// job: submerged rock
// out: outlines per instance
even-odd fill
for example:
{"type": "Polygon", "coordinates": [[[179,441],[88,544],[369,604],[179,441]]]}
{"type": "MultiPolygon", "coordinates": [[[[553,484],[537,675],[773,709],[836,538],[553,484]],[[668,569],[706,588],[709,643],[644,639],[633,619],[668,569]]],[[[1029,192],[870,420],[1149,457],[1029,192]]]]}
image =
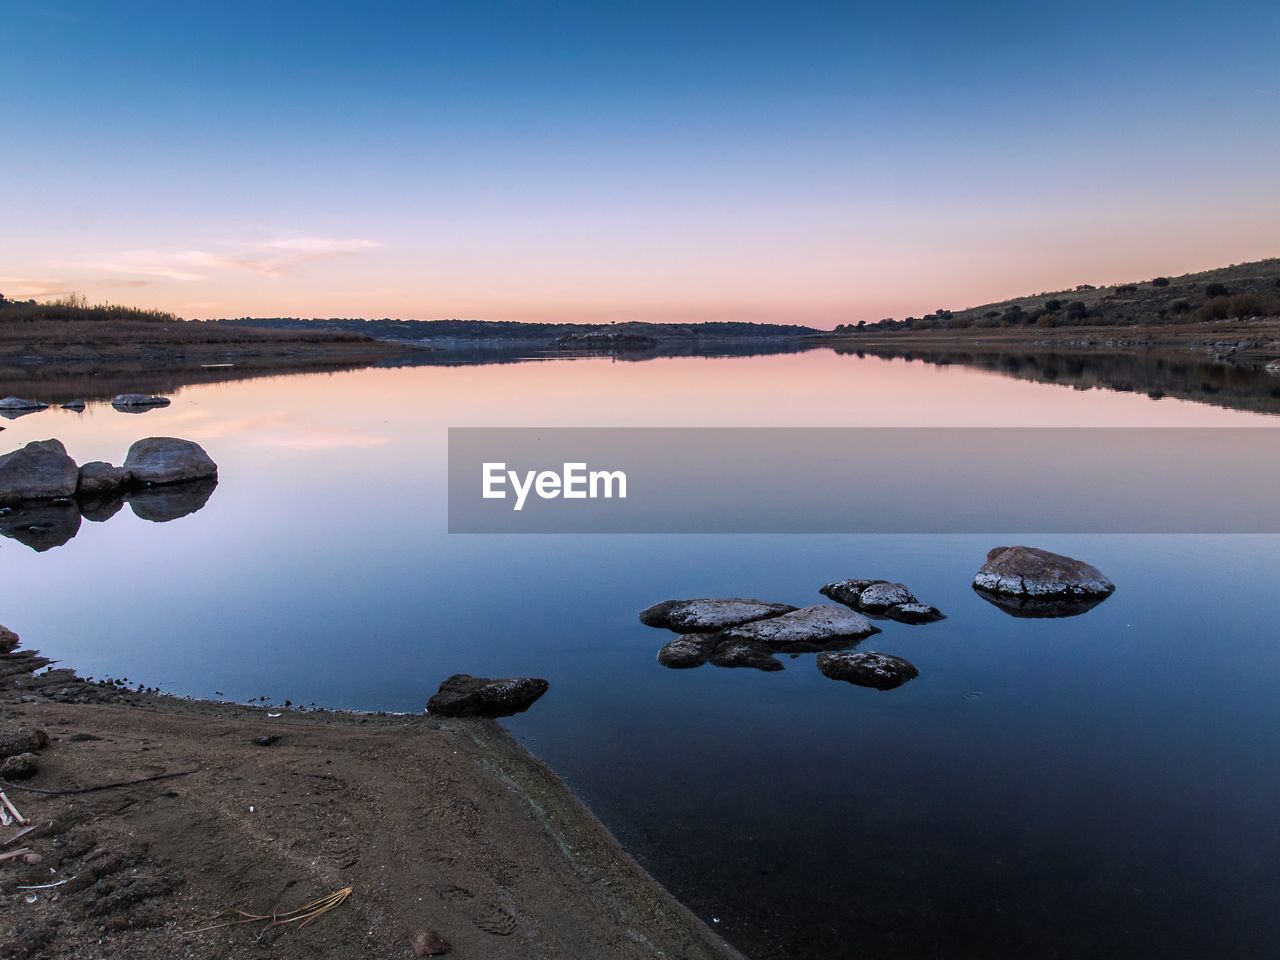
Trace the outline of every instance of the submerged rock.
{"type": "Polygon", "coordinates": [[[751,599],[719,599],[668,600],[654,605],[641,612],[640,621],[649,626],[669,629],[682,633],[711,632],[781,615],[796,610],[794,606],[751,599]]]}
{"type": "Polygon", "coordinates": [[[535,678],[491,679],[457,673],[442,682],[437,692],[427,703],[427,712],[447,716],[473,716],[494,717],[509,716],[526,710],[548,690],[550,684],[545,679],[535,678]]]}
{"type": "Polygon", "coordinates": [[[917,602],[894,605],[883,612],[883,616],[901,623],[913,625],[934,622],[945,618],[944,614],[937,608],[927,604],[917,602]]]}
{"type": "Polygon", "coordinates": [[[135,393],[118,395],[111,400],[113,407],[123,412],[139,412],[158,407],[168,406],[171,402],[168,398],[158,396],[135,393]]]}
{"type": "Polygon", "coordinates": [[[124,468],[134,482],[150,484],[165,484],[216,477],[217,466],[200,445],[192,441],[163,437],[153,437],[137,441],[131,446],[125,459],[124,468]]]}
{"type": "Polygon", "coordinates": [[[75,399],[61,404],[62,408],[77,412],[81,412],[85,410],[87,405],[85,400],[81,399],[75,399]]]}
{"type": "Polygon", "coordinates": [[[68,455],[62,443],[55,439],[40,441],[32,441],[16,451],[0,456],[0,502],[11,503],[26,500],[51,499],[70,496],[75,493],[79,475],[75,461],[68,455]]]}
{"type": "Polygon", "coordinates": [[[882,580],[850,579],[826,584],[818,592],[836,601],[859,611],[909,624],[921,624],[943,619],[945,615],[935,607],[921,603],[904,584],[882,580]]]}
{"type": "Polygon", "coordinates": [[[1099,599],[1109,596],[1115,589],[1114,583],[1093,566],[1082,561],[1036,548],[1021,546],[996,547],[988,553],[986,561],[974,577],[973,586],[976,590],[1005,596],[1044,599],[1099,599]]]}
{"type": "Polygon", "coordinates": [[[818,669],[827,677],[859,685],[884,690],[895,688],[920,675],[917,668],[905,659],[889,654],[873,652],[863,652],[855,653],[842,652],[821,654],[817,659],[818,669]]]}
{"type": "Polygon", "coordinates": [[[776,646],[816,643],[841,639],[859,640],[880,631],[865,616],[836,605],[820,604],[798,609],[769,619],[752,622],[724,630],[721,634],[723,638],[758,642],[776,646]]]}
{"type": "Polygon", "coordinates": [[[763,643],[755,643],[743,641],[725,640],[716,645],[708,658],[708,662],[718,667],[733,668],[751,668],[768,672],[784,670],[784,666],[773,654],[771,649],[763,643]]]}
{"type": "Polygon", "coordinates": [[[705,663],[714,645],[705,638],[699,640],[681,637],[667,643],[658,652],[657,659],[660,664],[672,669],[686,669],[701,666],[705,663]]]}
{"type": "Polygon", "coordinates": [[[167,522],[192,514],[203,508],[218,485],[216,476],[204,479],[143,488],[129,495],[128,501],[133,513],[141,519],[153,522],[167,522]]]}
{"type": "Polygon", "coordinates": [[[1280,376],[1280,358],[1267,364],[1264,369],[1267,373],[1274,375],[1280,376]]]}
{"type": "Polygon", "coordinates": [[[47,409],[48,404],[38,401],[15,397],[6,397],[0,400],[0,415],[8,419],[15,419],[22,416],[47,409]]]}
{"type": "Polygon", "coordinates": [[[77,496],[88,498],[104,498],[116,493],[128,484],[129,474],[124,469],[102,461],[90,461],[79,468],[77,496]]]}

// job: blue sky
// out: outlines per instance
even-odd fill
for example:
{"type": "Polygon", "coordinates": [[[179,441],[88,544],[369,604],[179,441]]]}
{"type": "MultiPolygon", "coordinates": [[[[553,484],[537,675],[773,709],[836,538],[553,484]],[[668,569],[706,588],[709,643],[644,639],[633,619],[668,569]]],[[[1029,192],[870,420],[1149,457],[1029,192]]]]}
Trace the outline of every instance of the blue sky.
{"type": "Polygon", "coordinates": [[[164,305],[189,316],[242,314],[468,316],[502,319],[761,319],[827,324],[956,306],[1029,291],[1179,272],[1279,253],[1280,5],[1257,3],[1012,4],[704,3],[41,3],[0,1],[0,86],[8,145],[0,162],[0,201],[11,229],[0,239],[0,293],[46,296],[74,288],[97,298],[164,305]]]}

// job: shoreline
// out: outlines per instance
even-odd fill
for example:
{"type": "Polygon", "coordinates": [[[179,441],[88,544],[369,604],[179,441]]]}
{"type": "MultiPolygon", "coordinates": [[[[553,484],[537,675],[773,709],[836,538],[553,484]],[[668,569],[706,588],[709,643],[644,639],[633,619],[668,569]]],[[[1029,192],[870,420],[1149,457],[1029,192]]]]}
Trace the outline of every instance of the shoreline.
{"type": "MultiPolygon", "coordinates": [[[[85,681],[64,667],[38,674],[48,663],[33,650],[0,653],[0,730],[39,726],[50,736],[36,776],[1,786],[36,829],[0,851],[28,848],[41,862],[29,864],[16,857],[0,864],[0,887],[13,923],[0,937],[5,957],[100,957],[103,950],[138,958],[216,955],[222,960],[268,955],[286,957],[411,956],[415,936],[433,930],[452,945],[449,956],[743,959],[646,872],[555,774],[494,721],[269,708],[181,698],[85,681]],[[350,899],[304,929],[248,924],[193,933],[233,908],[263,914],[286,910],[350,886],[350,899]],[[85,793],[59,795],[31,792],[80,788],[166,774],[178,776],[85,793]],[[70,881],[36,891],[18,888],[70,881]]],[[[17,825],[0,829],[0,844],[13,835],[17,825]]]]}
{"type": "MultiPolygon", "coordinates": [[[[1247,339],[1280,341],[1280,319],[1272,317],[1245,320],[1198,321],[1182,324],[1091,325],[1042,327],[1031,326],[887,331],[831,332],[812,337],[810,342],[838,348],[903,349],[997,347],[1060,349],[1093,349],[1110,352],[1135,350],[1188,348],[1204,342],[1247,339]]],[[[1273,351],[1258,356],[1276,357],[1273,351]]]]}

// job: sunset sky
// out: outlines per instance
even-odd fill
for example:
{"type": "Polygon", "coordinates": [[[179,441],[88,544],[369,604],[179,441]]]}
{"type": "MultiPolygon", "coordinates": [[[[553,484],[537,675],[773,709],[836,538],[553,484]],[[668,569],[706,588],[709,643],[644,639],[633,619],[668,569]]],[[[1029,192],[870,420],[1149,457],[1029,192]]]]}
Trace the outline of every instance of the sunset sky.
{"type": "Polygon", "coordinates": [[[0,294],[41,299],[76,290],[92,299],[168,307],[184,316],[289,315],[588,321],[749,320],[829,325],[971,305],[1022,293],[1153,277],[1280,254],[1280,4],[1265,2],[1042,3],[1038,2],[494,2],[486,0],[344,3],[85,3],[0,0],[0,294]]]}

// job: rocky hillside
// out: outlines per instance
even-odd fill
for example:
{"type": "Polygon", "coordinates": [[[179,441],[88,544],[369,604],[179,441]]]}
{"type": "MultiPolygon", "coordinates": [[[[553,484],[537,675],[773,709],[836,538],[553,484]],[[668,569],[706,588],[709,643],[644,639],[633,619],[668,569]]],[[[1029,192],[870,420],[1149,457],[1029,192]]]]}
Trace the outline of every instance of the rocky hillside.
{"type": "Polygon", "coordinates": [[[1280,257],[1174,277],[1158,277],[1100,288],[1086,283],[1072,289],[1042,293],[963,309],[941,308],[926,316],[844,324],[835,329],[838,334],[893,330],[951,330],[1012,328],[1016,327],[1135,326],[1280,316],[1280,257]]]}

